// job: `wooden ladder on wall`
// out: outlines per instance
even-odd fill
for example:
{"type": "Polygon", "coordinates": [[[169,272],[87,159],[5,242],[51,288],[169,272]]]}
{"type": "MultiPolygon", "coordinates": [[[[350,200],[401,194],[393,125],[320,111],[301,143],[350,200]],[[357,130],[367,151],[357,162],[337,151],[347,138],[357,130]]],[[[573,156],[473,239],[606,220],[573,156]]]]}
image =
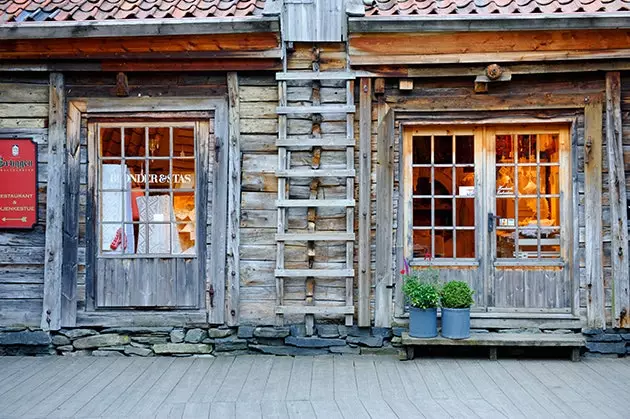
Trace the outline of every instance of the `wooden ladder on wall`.
{"type": "Polygon", "coordinates": [[[276,173],[278,184],[278,199],[276,203],[278,214],[276,240],[277,244],[276,275],[276,324],[284,325],[284,315],[305,314],[306,335],[313,335],[315,315],[344,315],[346,325],[352,325],[354,313],[353,294],[354,268],[354,185],[355,179],[354,158],[354,76],[351,72],[288,71],[276,74],[279,95],[278,118],[278,169],[276,173]],[[341,269],[312,269],[316,242],[345,242],[345,267],[341,269]],[[315,278],[334,278],[345,279],[345,302],[343,306],[315,305],[315,278]],[[346,231],[317,232],[315,223],[318,208],[346,208],[346,231]],[[321,105],[319,89],[322,80],[345,81],[346,105],[337,104],[321,105]],[[306,242],[309,269],[285,269],[285,246],[286,242],[306,242]],[[287,83],[310,81],[313,90],[311,106],[289,106],[287,83]],[[346,199],[319,199],[317,192],[321,178],[345,178],[346,199]],[[285,305],[285,282],[293,278],[306,278],[304,305],[285,305]],[[346,134],[322,136],[320,126],[323,114],[346,114],[346,134]],[[288,135],[288,115],[312,114],[313,127],[310,135],[288,135]],[[333,150],[345,150],[346,164],[344,169],[320,169],[320,160],[322,148],[333,150]],[[287,214],[289,208],[307,208],[307,231],[293,232],[288,231],[287,214]],[[288,189],[293,178],[311,178],[309,199],[290,199],[288,189]],[[311,169],[293,169],[291,162],[291,151],[307,149],[312,151],[311,169]]]}

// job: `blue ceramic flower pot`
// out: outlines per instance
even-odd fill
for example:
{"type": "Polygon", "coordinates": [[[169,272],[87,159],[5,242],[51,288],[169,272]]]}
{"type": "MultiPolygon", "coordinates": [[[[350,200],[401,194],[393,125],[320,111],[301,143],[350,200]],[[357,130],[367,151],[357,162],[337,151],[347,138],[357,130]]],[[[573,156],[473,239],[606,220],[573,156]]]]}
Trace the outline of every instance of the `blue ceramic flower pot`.
{"type": "Polygon", "coordinates": [[[441,315],[442,326],[441,333],[443,337],[454,339],[464,339],[470,337],[470,308],[461,308],[457,309],[451,308],[442,308],[442,317],[441,315]]]}
{"type": "Polygon", "coordinates": [[[411,337],[428,338],[437,336],[437,308],[422,309],[411,307],[410,311],[409,334],[411,337]]]}

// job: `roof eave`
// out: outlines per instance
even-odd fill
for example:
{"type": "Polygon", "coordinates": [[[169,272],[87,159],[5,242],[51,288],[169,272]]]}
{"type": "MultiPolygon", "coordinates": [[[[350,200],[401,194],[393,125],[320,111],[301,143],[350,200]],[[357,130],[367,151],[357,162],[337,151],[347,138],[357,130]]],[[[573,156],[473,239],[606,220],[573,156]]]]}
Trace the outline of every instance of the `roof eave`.
{"type": "Polygon", "coordinates": [[[630,13],[618,12],[620,13],[602,13],[590,14],[586,13],[556,14],[538,14],[514,16],[490,15],[465,15],[397,16],[377,16],[355,17],[349,18],[349,33],[390,33],[413,32],[473,32],[519,30],[555,30],[578,29],[630,29],[630,13]]]}
{"type": "Polygon", "coordinates": [[[0,26],[0,40],[35,39],[45,38],[50,39],[75,38],[157,36],[192,35],[219,34],[280,32],[279,18],[275,17],[255,17],[214,18],[155,19],[145,20],[119,20],[68,22],[37,22],[5,23],[0,26]]]}

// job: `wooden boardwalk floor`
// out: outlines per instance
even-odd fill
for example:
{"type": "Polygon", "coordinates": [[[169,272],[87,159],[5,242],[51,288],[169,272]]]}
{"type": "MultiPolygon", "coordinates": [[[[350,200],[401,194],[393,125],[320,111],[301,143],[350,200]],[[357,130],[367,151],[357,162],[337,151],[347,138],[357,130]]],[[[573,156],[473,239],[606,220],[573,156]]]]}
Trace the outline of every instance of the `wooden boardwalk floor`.
{"type": "Polygon", "coordinates": [[[0,357],[0,418],[66,418],[75,417],[98,418],[324,418],[441,418],[547,418],[551,417],[630,418],[630,359],[586,359],[577,363],[561,360],[487,360],[430,358],[404,362],[385,356],[274,357],[261,355],[253,356],[198,358],[0,357]]]}

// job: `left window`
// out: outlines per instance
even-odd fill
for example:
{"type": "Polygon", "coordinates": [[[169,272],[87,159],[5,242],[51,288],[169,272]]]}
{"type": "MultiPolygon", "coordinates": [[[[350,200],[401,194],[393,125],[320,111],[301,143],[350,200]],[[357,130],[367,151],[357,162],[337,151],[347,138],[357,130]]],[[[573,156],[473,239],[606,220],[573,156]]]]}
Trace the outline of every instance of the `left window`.
{"type": "Polygon", "coordinates": [[[196,144],[194,124],[97,123],[98,149],[99,237],[99,254],[106,257],[159,257],[196,255],[196,144]]]}

